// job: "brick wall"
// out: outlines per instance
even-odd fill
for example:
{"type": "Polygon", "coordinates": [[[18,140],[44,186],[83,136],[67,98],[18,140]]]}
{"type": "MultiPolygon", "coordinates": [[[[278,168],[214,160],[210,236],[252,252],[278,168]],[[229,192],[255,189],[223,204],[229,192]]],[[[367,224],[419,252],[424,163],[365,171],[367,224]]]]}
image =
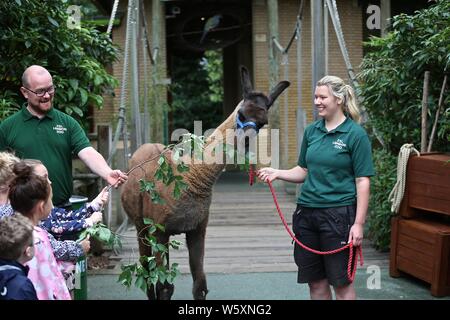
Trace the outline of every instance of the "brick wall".
{"type": "MultiPolygon", "coordinates": [[[[289,131],[288,142],[288,162],[290,167],[296,164],[298,156],[297,139],[298,134],[296,130],[297,124],[298,93],[297,72],[297,51],[295,40],[289,51],[288,60],[288,74],[287,79],[291,82],[291,86],[278,98],[280,126],[280,154],[284,152],[285,121],[286,99],[288,107],[288,127],[289,131]]],[[[254,69],[254,86],[259,89],[265,91],[269,90],[268,35],[268,18],[266,1],[260,0],[254,0],[252,5],[253,13],[253,45],[254,59],[253,63],[254,69]]],[[[362,46],[362,10],[354,0],[339,0],[338,9],[345,39],[353,68],[357,71],[363,55],[362,46]]],[[[306,1],[303,14],[301,38],[302,52],[301,62],[302,86],[301,94],[302,100],[300,104],[306,113],[308,124],[313,120],[313,91],[311,77],[312,73],[311,42],[311,29],[310,2],[306,1]]],[[[294,30],[300,2],[296,0],[280,0],[278,4],[279,14],[279,42],[284,48],[288,43],[294,30]]],[[[336,75],[348,81],[346,69],[332,23],[329,17],[328,29],[329,39],[329,57],[328,74],[336,75]]],[[[279,59],[279,80],[286,79],[285,67],[279,59]]]]}
{"type": "MultiPolygon", "coordinates": [[[[301,103],[298,102],[297,65],[296,42],[294,42],[289,52],[288,79],[292,85],[278,98],[280,126],[280,153],[283,153],[284,142],[285,112],[286,98],[288,106],[288,126],[289,130],[288,141],[288,167],[296,164],[299,151],[297,147],[297,109],[300,104],[306,112],[307,124],[313,120],[313,89],[311,81],[311,32],[310,1],[306,1],[303,15],[301,39],[302,43],[302,55],[301,70],[302,78],[301,103]]],[[[252,34],[253,56],[253,77],[254,87],[265,92],[269,91],[269,80],[268,43],[269,39],[267,5],[265,0],[252,0],[252,34]]],[[[339,0],[338,9],[345,39],[353,68],[357,71],[363,55],[362,46],[362,9],[357,4],[357,0],[339,0]]],[[[279,12],[279,32],[281,45],[286,46],[293,32],[299,7],[299,0],[279,0],[278,6],[279,12]]],[[[329,59],[328,74],[337,75],[348,81],[345,66],[334,31],[330,17],[329,19],[329,59]]],[[[106,97],[104,109],[94,111],[95,123],[116,123],[119,105],[120,91],[120,85],[115,91],[115,99],[106,97]]],[[[126,25],[126,15],[124,15],[121,26],[113,29],[113,42],[124,48],[126,25]]],[[[122,55],[112,68],[112,72],[118,79],[122,79],[123,63],[122,55]]],[[[166,61],[165,36],[161,36],[161,63],[165,66],[166,61]]],[[[146,9],[149,35],[151,36],[151,2],[146,2],[146,9]]],[[[138,40],[139,67],[143,69],[141,40],[138,40]]],[[[285,79],[285,67],[279,63],[279,80],[285,79]]],[[[127,2],[121,0],[119,10],[126,12],[127,2]]],[[[143,73],[140,73],[140,84],[144,84],[143,73]]],[[[266,138],[260,137],[260,143],[268,143],[266,138]]],[[[151,66],[148,61],[149,70],[147,71],[150,79],[151,66]]],[[[128,102],[131,94],[127,92],[128,102]]]]}
{"type": "MultiPolygon", "coordinates": [[[[95,108],[94,113],[95,125],[100,124],[116,124],[118,120],[118,115],[120,103],[120,96],[122,76],[123,71],[125,42],[126,35],[127,11],[128,1],[120,1],[118,11],[125,12],[120,26],[113,29],[112,36],[113,41],[120,49],[119,59],[114,63],[110,70],[112,74],[119,80],[119,85],[115,90],[115,97],[104,95],[105,103],[103,108],[99,110],[95,108]]],[[[150,84],[151,78],[152,66],[147,55],[147,70],[144,69],[144,63],[141,29],[137,40],[138,48],[137,47],[139,75],[138,82],[140,85],[140,100],[141,112],[143,112],[144,72],[147,72],[147,80],[150,84]]],[[[163,65],[163,76],[166,77],[166,60],[165,21],[164,16],[162,18],[161,35],[159,55],[161,67],[163,65]]],[[[145,8],[148,28],[147,33],[149,37],[150,46],[152,46],[151,36],[152,34],[152,19],[151,21],[152,10],[151,1],[145,1],[145,8]]],[[[127,88],[126,93],[126,107],[128,111],[132,100],[131,93],[127,88]]],[[[128,80],[128,88],[131,81],[131,76],[132,72],[130,62],[131,58],[129,54],[128,59],[129,64],[127,82],[128,80]]],[[[128,112],[127,120],[129,121],[130,117],[128,112]]]]}

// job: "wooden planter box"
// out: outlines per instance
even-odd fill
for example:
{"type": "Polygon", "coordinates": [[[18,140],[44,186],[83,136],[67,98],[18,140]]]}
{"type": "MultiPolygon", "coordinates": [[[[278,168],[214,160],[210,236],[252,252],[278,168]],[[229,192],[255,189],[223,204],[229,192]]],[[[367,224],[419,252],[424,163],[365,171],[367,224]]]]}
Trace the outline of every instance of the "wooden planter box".
{"type": "Polygon", "coordinates": [[[450,225],[424,219],[407,219],[395,217],[392,220],[390,262],[390,274],[393,278],[401,276],[401,271],[409,274],[431,284],[431,294],[434,296],[441,296],[450,295],[450,225]]]}
{"type": "Polygon", "coordinates": [[[450,161],[450,155],[441,153],[426,153],[419,156],[414,156],[409,159],[407,168],[405,194],[399,211],[399,215],[406,218],[411,218],[416,217],[421,213],[431,212],[450,215],[450,161]]]}
{"type": "Polygon", "coordinates": [[[450,155],[441,153],[426,153],[419,156],[414,156],[409,159],[407,169],[405,191],[399,212],[399,216],[392,219],[391,228],[390,276],[395,277],[400,276],[404,272],[431,284],[431,295],[440,296],[450,295],[450,161],[450,155]]]}

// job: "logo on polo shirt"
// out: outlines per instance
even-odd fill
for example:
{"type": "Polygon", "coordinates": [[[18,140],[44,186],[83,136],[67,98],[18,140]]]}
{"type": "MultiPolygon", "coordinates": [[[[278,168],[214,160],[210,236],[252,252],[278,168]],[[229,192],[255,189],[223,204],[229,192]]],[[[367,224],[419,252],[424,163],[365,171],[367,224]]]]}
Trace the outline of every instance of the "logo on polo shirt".
{"type": "Polygon", "coordinates": [[[331,143],[334,145],[334,148],[342,150],[340,149],[342,149],[346,147],[346,145],[342,140],[338,139],[335,141],[331,143]]]}
{"type": "Polygon", "coordinates": [[[55,129],[56,133],[60,134],[64,134],[65,132],[66,130],[67,132],[67,128],[66,128],[61,125],[57,125],[54,127],[53,128],[54,131],[55,129]]]}

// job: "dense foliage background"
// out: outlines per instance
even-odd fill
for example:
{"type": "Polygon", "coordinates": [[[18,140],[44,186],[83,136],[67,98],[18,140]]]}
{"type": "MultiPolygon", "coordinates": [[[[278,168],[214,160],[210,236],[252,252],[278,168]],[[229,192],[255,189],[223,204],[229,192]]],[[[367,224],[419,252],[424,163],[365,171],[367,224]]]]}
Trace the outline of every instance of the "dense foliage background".
{"type": "Polygon", "coordinates": [[[53,76],[53,80],[56,87],[55,100],[55,107],[75,117],[83,123],[83,116],[87,111],[89,105],[103,107],[103,94],[112,94],[113,87],[117,85],[117,80],[107,73],[105,66],[110,64],[116,59],[118,51],[106,34],[82,23],[80,27],[74,28],[68,23],[69,15],[67,9],[70,4],[67,0],[15,0],[15,1],[0,1],[0,89],[0,120],[13,113],[25,102],[19,91],[22,73],[29,65],[36,64],[41,65],[48,69],[53,76]]]}
{"type": "MultiPolygon", "coordinates": [[[[368,218],[369,233],[377,248],[386,250],[389,246],[390,220],[392,215],[387,198],[395,183],[396,157],[402,145],[406,143],[413,143],[416,148],[420,149],[421,110],[424,74],[427,70],[431,72],[429,88],[428,135],[429,137],[436,112],[444,75],[450,72],[450,1],[438,1],[438,3],[411,16],[403,14],[393,17],[389,34],[383,38],[372,38],[368,45],[369,53],[364,57],[359,78],[361,82],[361,94],[365,105],[372,119],[368,125],[376,129],[385,142],[385,149],[381,148],[374,138],[374,161],[376,168],[376,175],[372,181],[371,212],[368,218]]],[[[445,94],[444,109],[440,116],[437,134],[432,151],[450,152],[450,95],[447,90],[445,94]]]]}
{"type": "Polygon", "coordinates": [[[223,77],[222,51],[206,51],[204,57],[200,57],[196,59],[179,57],[173,57],[172,76],[173,83],[170,89],[172,97],[171,105],[172,115],[171,120],[173,126],[170,131],[174,129],[183,128],[193,133],[194,125],[194,121],[202,121],[203,132],[208,129],[217,127],[221,122],[223,118],[223,85],[222,81],[223,77]]]}

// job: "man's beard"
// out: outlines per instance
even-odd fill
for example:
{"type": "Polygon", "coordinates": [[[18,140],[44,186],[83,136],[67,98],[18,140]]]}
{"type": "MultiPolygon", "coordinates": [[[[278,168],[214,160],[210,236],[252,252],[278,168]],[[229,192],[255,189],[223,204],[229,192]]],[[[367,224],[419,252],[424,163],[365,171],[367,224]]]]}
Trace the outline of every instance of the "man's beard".
{"type": "Polygon", "coordinates": [[[52,100],[53,99],[49,98],[46,100],[41,99],[38,103],[33,103],[29,101],[28,104],[33,111],[38,114],[45,114],[49,112],[51,110],[52,106],[52,100]],[[41,105],[41,103],[50,103],[50,107],[48,108],[43,108],[41,105]],[[43,102],[44,101],[46,102],[43,102]]]}

